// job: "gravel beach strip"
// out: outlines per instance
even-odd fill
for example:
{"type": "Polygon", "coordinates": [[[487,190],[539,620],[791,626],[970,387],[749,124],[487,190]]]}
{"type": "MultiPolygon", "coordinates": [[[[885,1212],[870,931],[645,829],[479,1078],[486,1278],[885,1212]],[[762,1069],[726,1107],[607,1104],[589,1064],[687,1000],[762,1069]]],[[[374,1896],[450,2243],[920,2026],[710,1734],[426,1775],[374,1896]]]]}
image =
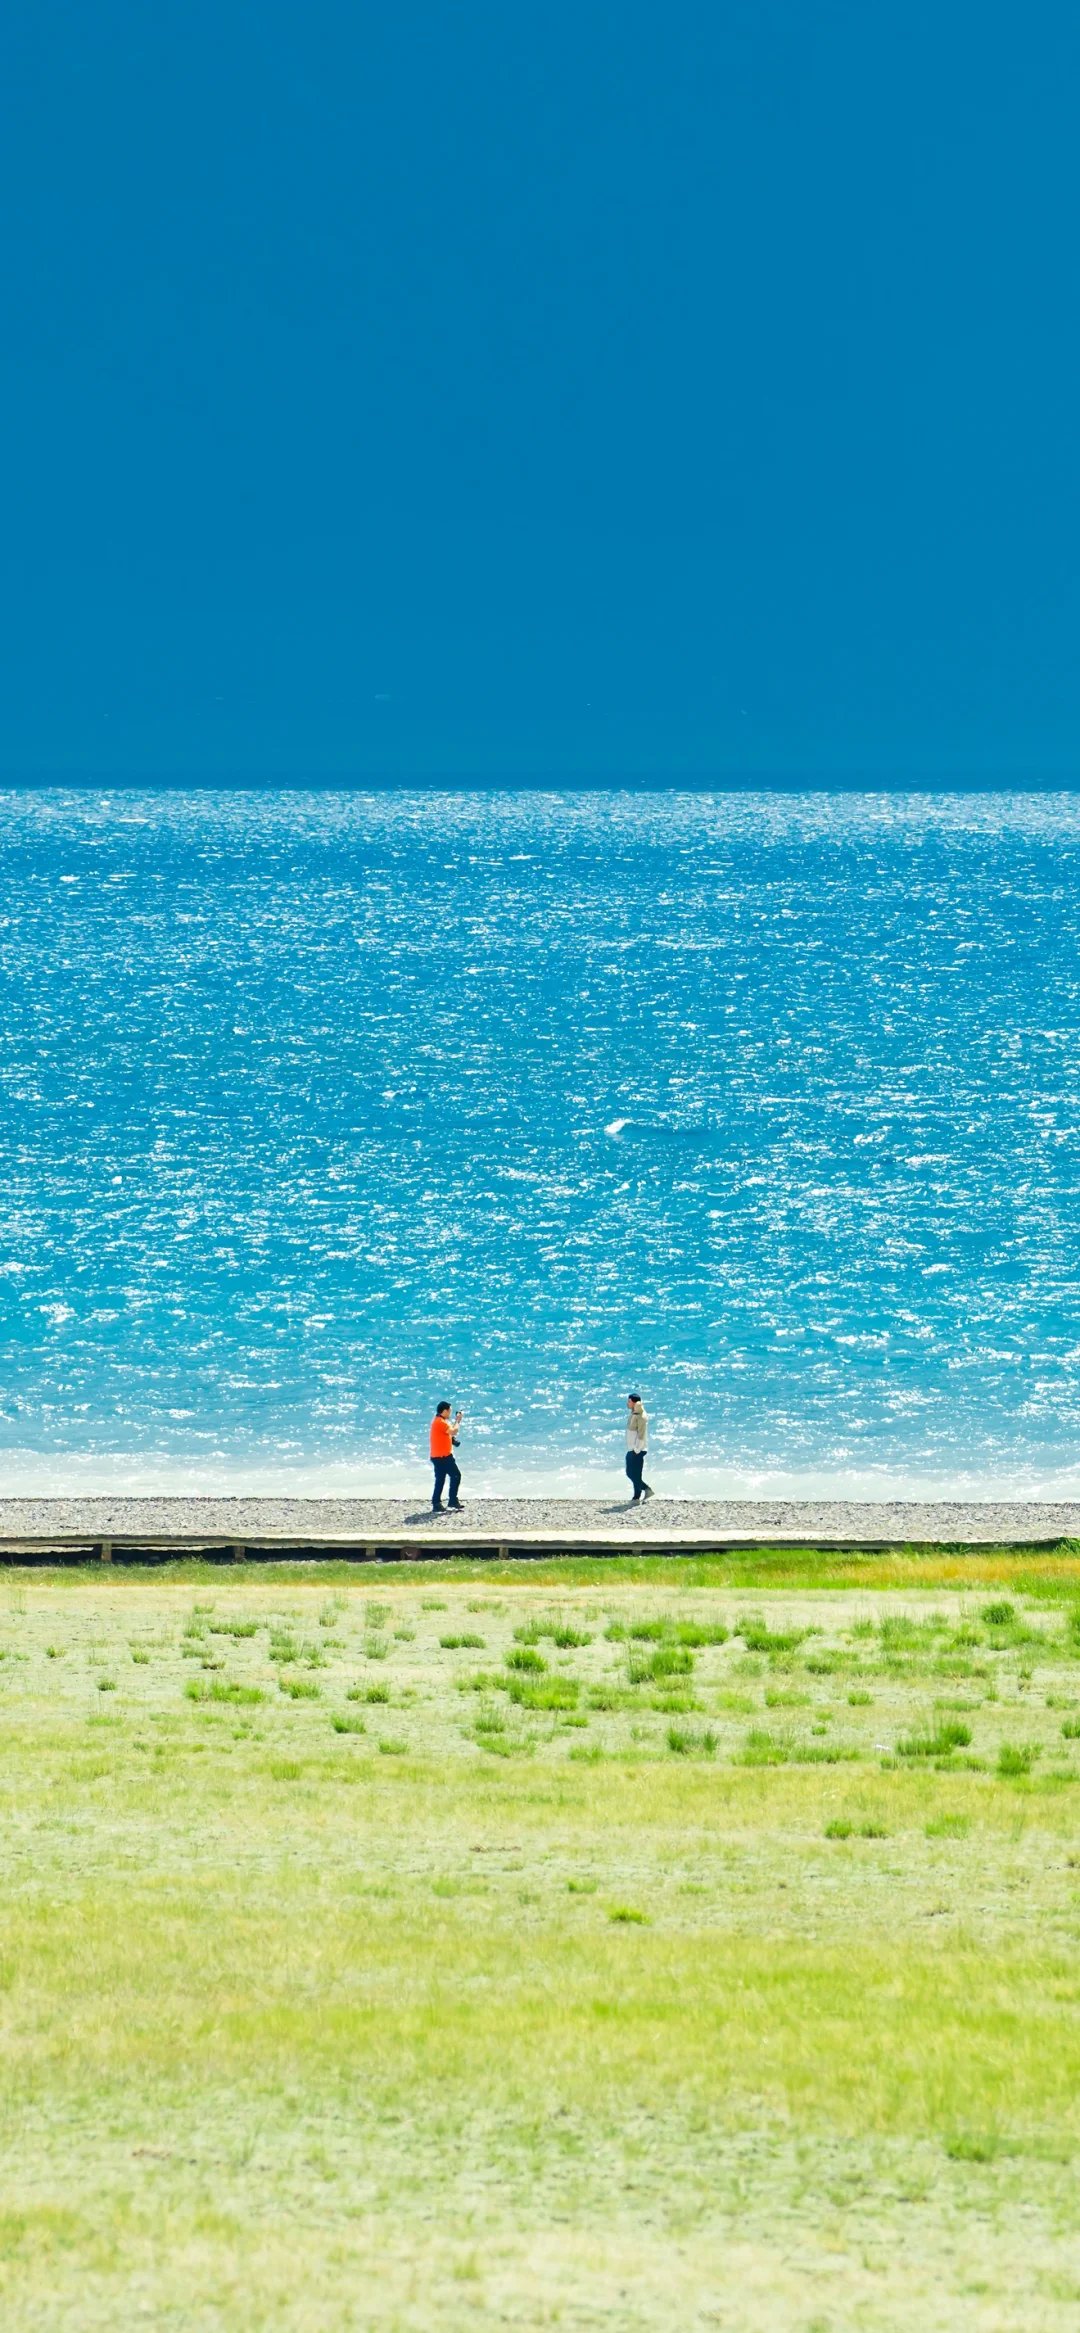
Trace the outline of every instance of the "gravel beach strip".
{"type": "Polygon", "coordinates": [[[477,1498],[458,1516],[433,1516],[424,1499],[158,1496],[0,1498],[0,1546],[9,1551],[89,1543],[319,1547],[377,1547],[382,1543],[467,1549],[470,1545],[608,1546],[614,1541],[654,1548],[739,1543],[835,1545],[1047,1545],[1080,1535],[1080,1502],[940,1500],[922,1501],[653,1499],[645,1508],[631,1508],[625,1499],[477,1498]]]}

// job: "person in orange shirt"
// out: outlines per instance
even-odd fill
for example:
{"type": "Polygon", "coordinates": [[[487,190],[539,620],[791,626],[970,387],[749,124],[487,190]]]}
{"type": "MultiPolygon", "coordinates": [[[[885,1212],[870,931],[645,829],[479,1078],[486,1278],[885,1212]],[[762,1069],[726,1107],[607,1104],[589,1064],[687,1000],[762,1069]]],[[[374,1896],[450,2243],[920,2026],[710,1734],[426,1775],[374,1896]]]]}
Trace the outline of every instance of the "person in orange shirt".
{"type": "Polygon", "coordinates": [[[438,1403],[430,1430],[429,1445],[434,1474],[432,1505],[433,1512],[443,1512],[442,1497],[444,1485],[449,1484],[447,1511],[460,1511],[461,1503],[458,1495],[461,1478],[461,1473],[454,1456],[463,1414],[460,1407],[453,1421],[450,1416],[451,1404],[445,1400],[438,1403]]]}

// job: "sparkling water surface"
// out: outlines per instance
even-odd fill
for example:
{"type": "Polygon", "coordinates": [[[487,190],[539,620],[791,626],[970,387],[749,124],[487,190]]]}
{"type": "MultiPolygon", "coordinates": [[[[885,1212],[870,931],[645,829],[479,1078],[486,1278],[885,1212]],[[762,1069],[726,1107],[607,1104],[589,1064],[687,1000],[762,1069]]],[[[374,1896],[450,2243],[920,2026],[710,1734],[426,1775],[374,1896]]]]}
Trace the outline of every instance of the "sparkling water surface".
{"type": "Polygon", "coordinates": [[[0,796],[1,1430],[6,1487],[399,1488],[424,1479],[427,1417],[441,1394],[465,1402],[469,1487],[618,1487],[625,1391],[640,1387],[654,1416],[652,1478],[661,1489],[1059,1488],[1080,1482],[1078,797],[965,795],[53,791],[0,796]]]}

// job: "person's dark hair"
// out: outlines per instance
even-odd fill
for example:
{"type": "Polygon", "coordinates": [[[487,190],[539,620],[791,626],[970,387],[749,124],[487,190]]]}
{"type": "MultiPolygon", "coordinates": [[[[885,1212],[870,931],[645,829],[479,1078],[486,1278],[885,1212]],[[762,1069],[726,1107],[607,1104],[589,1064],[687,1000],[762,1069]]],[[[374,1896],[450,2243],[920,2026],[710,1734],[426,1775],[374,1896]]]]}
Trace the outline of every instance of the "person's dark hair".
{"type": "Polygon", "coordinates": [[[437,1403],[436,1408],[436,1416],[440,1416],[449,1412],[451,1408],[451,1404],[449,1400],[444,1400],[437,1403]]]}
{"type": "Polygon", "coordinates": [[[641,1401],[641,1395],[637,1392],[633,1392],[627,1397],[630,1401],[635,1403],[641,1401]]]}

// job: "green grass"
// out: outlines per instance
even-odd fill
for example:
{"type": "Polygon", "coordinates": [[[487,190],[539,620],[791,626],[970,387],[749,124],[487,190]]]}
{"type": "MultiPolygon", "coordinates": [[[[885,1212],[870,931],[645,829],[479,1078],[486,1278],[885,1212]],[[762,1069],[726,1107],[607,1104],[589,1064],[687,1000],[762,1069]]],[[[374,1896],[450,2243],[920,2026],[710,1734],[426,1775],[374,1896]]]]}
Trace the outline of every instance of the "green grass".
{"type": "Polygon", "coordinates": [[[1080,1785],[1070,1764],[1080,1677],[1077,1552],[792,1557],[756,1557],[381,1566],[376,1581],[343,1565],[9,1573],[0,1586],[0,2094],[6,2149],[0,2232],[1,2321],[37,2333],[105,2333],[129,2323],[221,2333],[398,2333],[496,2326],[803,2333],[816,2324],[871,2333],[1071,2327],[1080,2295],[1074,2243],[1080,2158],[1080,1785]],[[484,1649],[466,1641],[482,1579],[484,1649]],[[477,1680],[453,1654],[483,1649],[489,1665],[477,1680]]]}
{"type": "Polygon", "coordinates": [[[514,1629],[514,1641],[528,1645],[550,1639],[557,1649],[577,1649],[592,1642],[590,1632],[576,1628],[573,1624],[558,1616],[547,1615],[531,1618],[514,1629]]]}
{"type": "Polygon", "coordinates": [[[190,1679],[183,1685],[186,1699],[197,1702],[213,1702],[237,1705],[251,1705],[261,1703],[265,1697],[261,1687],[234,1681],[223,1682],[215,1678],[211,1684],[207,1684],[200,1679],[190,1679]]]}
{"type": "Polygon", "coordinates": [[[519,1707],[532,1711],[555,1710],[573,1710],[576,1706],[580,1689],[578,1681],[571,1677],[547,1678],[534,1682],[527,1678],[511,1677],[508,1686],[509,1698],[519,1707]]]}
{"type": "Polygon", "coordinates": [[[961,1721],[940,1721],[933,1729],[913,1733],[900,1739],[896,1744],[898,1756],[909,1759],[947,1757],[952,1751],[970,1745],[972,1738],[971,1729],[961,1721]]]}
{"type": "Polygon", "coordinates": [[[668,1726],[666,1738],[669,1751],[675,1755],[688,1756],[697,1754],[708,1757],[714,1756],[717,1748],[717,1735],[712,1729],[697,1730],[673,1726],[668,1726]]]}

